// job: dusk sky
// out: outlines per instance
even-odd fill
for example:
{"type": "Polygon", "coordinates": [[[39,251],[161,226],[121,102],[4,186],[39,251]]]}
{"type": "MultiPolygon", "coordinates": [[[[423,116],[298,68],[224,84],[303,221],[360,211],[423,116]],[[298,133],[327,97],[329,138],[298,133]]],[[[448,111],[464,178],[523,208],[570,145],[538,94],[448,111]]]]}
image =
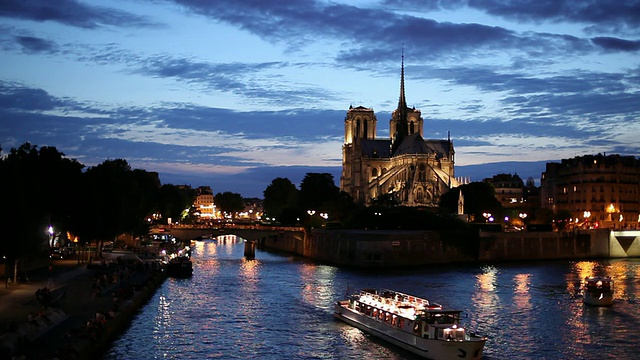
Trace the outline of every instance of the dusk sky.
{"type": "Polygon", "coordinates": [[[258,198],[275,177],[287,177],[297,185],[307,172],[330,172],[339,186],[345,114],[350,105],[372,107],[378,118],[378,137],[388,137],[390,113],[398,104],[401,54],[404,47],[407,103],[423,111],[425,139],[446,139],[449,131],[456,150],[456,176],[478,181],[498,173],[513,173],[538,180],[546,162],[599,153],[640,155],[640,1],[546,0],[461,0],[313,1],[291,0],[0,0],[0,144],[4,154],[26,142],[42,147],[51,146],[87,166],[95,166],[108,159],[126,159],[132,168],[158,172],[163,183],[211,186],[214,192],[231,191],[258,198]]]}

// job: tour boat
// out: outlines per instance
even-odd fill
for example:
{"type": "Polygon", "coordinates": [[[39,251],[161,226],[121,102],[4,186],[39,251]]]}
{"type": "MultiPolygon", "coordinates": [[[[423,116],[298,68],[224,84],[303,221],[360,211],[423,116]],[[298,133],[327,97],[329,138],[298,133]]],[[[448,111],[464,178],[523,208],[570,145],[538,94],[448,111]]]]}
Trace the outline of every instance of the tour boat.
{"type": "Polygon", "coordinates": [[[351,295],[348,300],[340,300],[336,302],[334,313],[335,317],[370,334],[385,340],[422,357],[436,360],[445,359],[481,359],[487,337],[472,334],[460,325],[460,315],[462,311],[456,310],[444,310],[440,304],[433,303],[421,298],[386,289],[380,290],[366,289],[357,294],[351,295]]]}
{"type": "Polygon", "coordinates": [[[611,277],[586,277],[583,287],[583,302],[590,305],[601,306],[611,306],[613,303],[613,281],[611,277]]]}

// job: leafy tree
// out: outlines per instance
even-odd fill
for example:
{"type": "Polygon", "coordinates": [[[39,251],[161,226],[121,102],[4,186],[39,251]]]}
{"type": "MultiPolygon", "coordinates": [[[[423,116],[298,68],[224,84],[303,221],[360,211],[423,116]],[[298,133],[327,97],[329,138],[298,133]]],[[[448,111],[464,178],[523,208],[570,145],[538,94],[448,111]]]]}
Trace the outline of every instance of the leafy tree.
{"type": "Polygon", "coordinates": [[[75,233],[80,236],[81,241],[85,242],[94,240],[105,241],[113,240],[117,236],[124,233],[136,235],[143,235],[149,232],[145,219],[147,215],[158,209],[157,199],[160,188],[157,176],[142,170],[132,170],[126,160],[118,159],[109,160],[89,169],[85,172],[82,207],[83,211],[75,227],[75,233]]]}
{"type": "Polygon", "coordinates": [[[335,185],[333,175],[326,173],[307,173],[300,186],[299,201],[300,208],[304,211],[308,209],[319,211],[328,211],[328,203],[337,199],[341,190],[335,185]]]}
{"type": "Polygon", "coordinates": [[[159,210],[162,215],[165,224],[169,218],[174,219],[180,219],[185,209],[189,208],[193,203],[196,197],[196,191],[190,187],[182,186],[178,186],[170,184],[166,184],[161,187],[160,191],[159,210]]]}
{"type": "Polygon", "coordinates": [[[442,195],[440,201],[440,209],[449,213],[457,213],[459,194],[461,190],[464,197],[464,206],[465,214],[473,215],[477,222],[484,222],[483,213],[489,212],[496,218],[500,218],[503,213],[502,204],[495,198],[495,190],[490,184],[483,182],[473,182],[453,189],[442,195]]]}
{"type": "Polygon", "coordinates": [[[264,190],[263,194],[264,198],[263,205],[265,216],[274,218],[283,223],[296,222],[299,215],[300,211],[297,207],[298,196],[299,192],[293,183],[287,178],[280,178],[280,177],[273,180],[269,186],[264,190]]]}
{"type": "Polygon", "coordinates": [[[9,235],[0,238],[0,256],[5,256],[10,261],[37,254],[37,250],[46,249],[48,242],[47,228],[51,224],[56,232],[62,232],[69,225],[78,196],[77,188],[82,174],[83,165],[74,160],[65,158],[63,154],[53,147],[43,147],[39,149],[29,143],[25,143],[19,147],[11,149],[8,155],[0,159],[0,193],[3,200],[0,204],[0,225],[4,229],[15,229],[9,235]]]}
{"type": "Polygon", "coordinates": [[[244,208],[244,202],[241,194],[229,192],[222,193],[217,193],[214,197],[214,201],[217,207],[222,211],[231,214],[234,218],[236,213],[242,211],[244,208]]]}

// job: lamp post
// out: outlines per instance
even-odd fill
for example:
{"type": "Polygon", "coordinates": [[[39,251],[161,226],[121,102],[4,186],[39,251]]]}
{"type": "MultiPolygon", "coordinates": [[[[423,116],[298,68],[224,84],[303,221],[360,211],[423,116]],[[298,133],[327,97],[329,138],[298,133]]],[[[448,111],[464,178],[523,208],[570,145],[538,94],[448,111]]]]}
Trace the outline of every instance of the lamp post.
{"type": "Polygon", "coordinates": [[[53,241],[54,237],[54,230],[52,226],[53,225],[49,225],[47,231],[49,235],[49,247],[50,249],[54,247],[53,241]]]}

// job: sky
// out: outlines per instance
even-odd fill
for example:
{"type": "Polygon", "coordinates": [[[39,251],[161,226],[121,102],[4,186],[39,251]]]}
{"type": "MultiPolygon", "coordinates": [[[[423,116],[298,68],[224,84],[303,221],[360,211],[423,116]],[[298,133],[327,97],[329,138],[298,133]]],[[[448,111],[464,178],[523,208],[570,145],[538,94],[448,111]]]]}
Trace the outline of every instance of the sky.
{"type": "Polygon", "coordinates": [[[0,0],[0,144],[4,154],[26,142],[39,147],[51,146],[90,168],[111,159],[124,159],[135,169],[158,172],[162,183],[210,186],[215,193],[229,191],[248,197],[262,197],[264,189],[277,177],[286,177],[297,185],[308,172],[330,172],[339,186],[345,116],[350,105],[374,108],[378,121],[377,137],[389,138],[389,117],[398,104],[402,52],[404,56],[407,104],[423,111],[425,139],[451,139],[455,147],[455,175],[475,181],[501,173],[516,173],[525,180],[532,176],[538,183],[546,163],[577,156],[602,153],[640,156],[640,1],[618,0],[354,0],[334,1],[274,0],[0,0]]]}

